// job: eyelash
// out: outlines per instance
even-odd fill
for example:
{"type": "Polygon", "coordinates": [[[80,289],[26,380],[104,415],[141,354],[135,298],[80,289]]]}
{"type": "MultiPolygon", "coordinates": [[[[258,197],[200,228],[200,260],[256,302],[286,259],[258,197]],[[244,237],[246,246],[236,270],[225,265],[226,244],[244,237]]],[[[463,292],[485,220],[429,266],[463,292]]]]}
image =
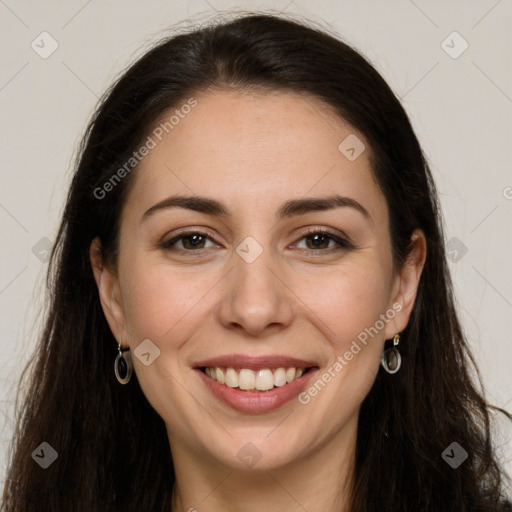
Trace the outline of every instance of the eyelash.
{"type": "MultiPolygon", "coordinates": [[[[338,246],[324,249],[298,249],[301,251],[305,251],[321,255],[338,251],[342,249],[355,249],[355,246],[347,238],[343,238],[328,231],[320,229],[310,228],[297,240],[300,240],[316,235],[322,235],[335,242],[339,245],[338,246]]],[[[179,234],[168,240],[163,241],[160,245],[161,248],[168,251],[183,253],[191,253],[198,252],[209,248],[191,249],[183,249],[172,247],[180,240],[196,234],[214,241],[210,233],[195,229],[190,229],[180,232],[179,234]]]]}

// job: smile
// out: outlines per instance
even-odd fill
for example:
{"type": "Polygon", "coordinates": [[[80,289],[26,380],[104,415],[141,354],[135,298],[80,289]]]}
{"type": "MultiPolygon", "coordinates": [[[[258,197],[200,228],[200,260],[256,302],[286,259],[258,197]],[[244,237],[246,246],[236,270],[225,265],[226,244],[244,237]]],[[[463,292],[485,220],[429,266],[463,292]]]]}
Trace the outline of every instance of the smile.
{"type": "Polygon", "coordinates": [[[276,355],[268,356],[250,356],[238,354],[233,354],[196,362],[193,368],[208,391],[212,395],[223,404],[240,412],[257,414],[273,411],[290,402],[302,392],[319,368],[317,362],[276,355]]]}
{"type": "Polygon", "coordinates": [[[287,368],[281,367],[274,370],[266,368],[258,370],[254,370],[245,368],[240,369],[215,367],[206,367],[201,370],[211,379],[221,384],[231,388],[236,388],[246,391],[268,391],[278,387],[284,386],[303,376],[310,369],[301,367],[297,368],[293,367],[287,368]]]}

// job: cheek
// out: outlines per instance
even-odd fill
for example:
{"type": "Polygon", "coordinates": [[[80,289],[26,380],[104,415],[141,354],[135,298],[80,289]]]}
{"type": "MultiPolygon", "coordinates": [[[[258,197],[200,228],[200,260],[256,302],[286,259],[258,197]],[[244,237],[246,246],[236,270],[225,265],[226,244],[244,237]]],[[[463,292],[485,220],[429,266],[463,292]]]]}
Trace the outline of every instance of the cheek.
{"type": "Polygon", "coordinates": [[[353,263],[349,262],[337,269],[320,271],[316,276],[309,277],[302,282],[300,296],[309,297],[305,302],[319,316],[326,326],[324,330],[326,337],[330,339],[337,352],[342,349],[366,329],[374,325],[381,314],[385,313],[389,298],[389,280],[384,268],[375,260],[368,258],[364,265],[362,260],[353,263]]]}
{"type": "Polygon", "coordinates": [[[321,368],[310,384],[299,397],[299,402],[304,406],[311,430],[319,433],[317,441],[321,442],[337,435],[340,431],[340,426],[345,425],[356,416],[362,402],[369,392],[377,374],[381,356],[384,331],[380,323],[375,327],[386,310],[389,296],[389,279],[387,267],[380,264],[378,259],[369,254],[365,255],[359,254],[357,259],[347,260],[335,270],[319,272],[315,279],[308,279],[303,283],[302,296],[316,297],[308,304],[315,313],[311,317],[316,327],[330,344],[331,357],[325,367],[321,368]]]}
{"type": "Polygon", "coordinates": [[[358,407],[370,389],[378,370],[382,351],[386,323],[392,320],[391,316],[386,317],[389,297],[389,281],[386,268],[375,258],[367,257],[349,262],[335,271],[325,273],[325,277],[305,281],[303,290],[304,296],[311,296],[314,290],[316,299],[308,304],[319,319],[311,319],[329,343],[331,355],[328,365],[319,374],[317,378],[329,384],[319,384],[306,391],[305,402],[321,394],[313,407],[328,407],[332,414],[329,418],[323,420],[335,430],[340,421],[345,421],[358,407]]]}
{"type": "Polygon", "coordinates": [[[128,331],[135,344],[148,337],[158,345],[163,343],[164,337],[168,341],[177,337],[183,319],[193,314],[194,307],[200,302],[209,288],[210,277],[206,272],[198,280],[196,271],[195,276],[187,270],[172,268],[167,265],[140,261],[140,265],[136,263],[125,273],[126,278],[123,284],[123,299],[128,331]]]}
{"type": "Polygon", "coordinates": [[[125,274],[123,297],[127,327],[130,337],[129,341],[133,351],[144,339],[149,339],[160,351],[157,359],[149,366],[140,363],[137,358],[133,359],[138,380],[147,399],[163,418],[174,418],[176,410],[188,410],[190,395],[182,391],[188,387],[186,378],[183,374],[183,366],[180,359],[182,347],[199,328],[203,321],[201,315],[208,306],[206,293],[217,281],[207,273],[202,273],[200,278],[196,269],[194,275],[185,269],[177,269],[165,264],[155,264],[148,260],[135,263],[125,274]]]}

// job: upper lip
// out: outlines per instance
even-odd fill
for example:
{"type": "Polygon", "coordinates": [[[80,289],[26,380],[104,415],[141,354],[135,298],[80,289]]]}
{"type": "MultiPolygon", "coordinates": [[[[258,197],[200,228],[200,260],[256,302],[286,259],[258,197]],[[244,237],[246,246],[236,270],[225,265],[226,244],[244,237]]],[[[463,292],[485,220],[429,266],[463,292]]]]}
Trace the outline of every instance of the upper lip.
{"type": "Polygon", "coordinates": [[[295,358],[287,356],[278,355],[258,356],[250,356],[237,354],[221,356],[197,362],[194,366],[197,368],[212,367],[227,367],[257,370],[266,368],[271,369],[296,367],[294,368],[308,368],[318,366],[315,362],[295,358]]]}

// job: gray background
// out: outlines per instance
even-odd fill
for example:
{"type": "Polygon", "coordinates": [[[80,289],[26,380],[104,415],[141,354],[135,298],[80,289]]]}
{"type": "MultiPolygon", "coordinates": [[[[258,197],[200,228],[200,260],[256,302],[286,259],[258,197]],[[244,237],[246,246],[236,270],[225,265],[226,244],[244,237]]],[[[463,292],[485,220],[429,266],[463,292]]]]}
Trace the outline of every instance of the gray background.
{"type": "MultiPolygon", "coordinates": [[[[0,419],[0,481],[4,480],[7,444],[13,430],[12,421],[16,382],[34,347],[43,305],[47,247],[55,235],[62,210],[76,146],[99,97],[117,75],[152,42],[177,24],[183,28],[229,10],[264,10],[302,16],[320,23],[360,49],[380,71],[403,102],[434,172],[446,222],[446,236],[460,314],[466,333],[481,370],[488,398],[495,404],[512,412],[511,362],[512,275],[510,261],[512,242],[510,235],[512,200],[511,150],[512,130],[511,1],[377,1],[281,0],[263,2],[220,0],[162,1],[30,1],[0,0],[1,72],[0,76],[1,148],[0,228],[2,232],[0,279],[0,397],[2,404],[0,419]],[[48,56],[52,44],[59,47],[48,56]]],[[[512,426],[499,419],[497,446],[512,473],[512,455],[504,445],[511,440],[512,426]]]]}

